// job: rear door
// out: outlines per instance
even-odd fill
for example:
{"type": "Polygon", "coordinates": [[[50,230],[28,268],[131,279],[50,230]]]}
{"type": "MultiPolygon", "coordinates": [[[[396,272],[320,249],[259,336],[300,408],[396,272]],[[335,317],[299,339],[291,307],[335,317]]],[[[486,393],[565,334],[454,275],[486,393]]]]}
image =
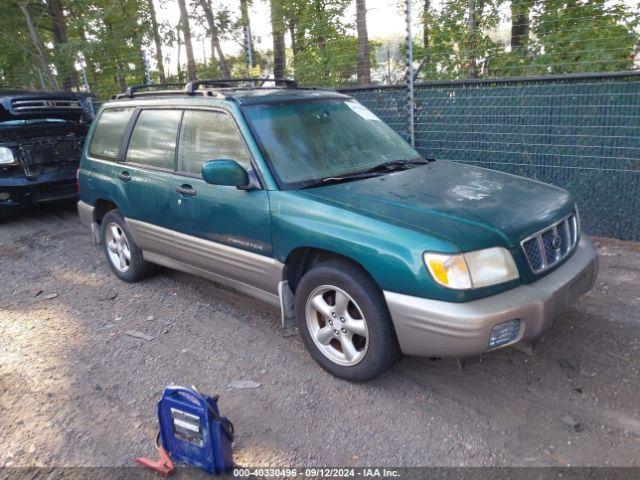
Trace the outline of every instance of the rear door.
{"type": "Polygon", "coordinates": [[[172,236],[157,228],[169,229],[173,227],[170,211],[172,196],[172,182],[176,151],[177,134],[183,111],[179,109],[166,109],[150,108],[136,111],[136,116],[126,149],[124,161],[118,164],[117,178],[126,194],[126,205],[121,207],[131,229],[137,244],[144,250],[161,251],[172,245],[172,236]]]}
{"type": "Polygon", "coordinates": [[[86,158],[82,160],[79,175],[81,200],[93,205],[98,200],[108,200],[122,208],[126,205],[127,201],[123,183],[116,177],[122,169],[118,160],[124,157],[124,153],[121,149],[124,135],[134,113],[134,107],[110,107],[102,110],[94,126],[93,126],[86,158]]]}
{"type": "Polygon", "coordinates": [[[124,214],[129,218],[161,226],[170,226],[171,222],[168,213],[171,196],[170,182],[173,174],[176,149],[176,138],[182,110],[145,109],[138,112],[128,143],[124,159],[116,176],[126,189],[128,201],[124,214]]]}

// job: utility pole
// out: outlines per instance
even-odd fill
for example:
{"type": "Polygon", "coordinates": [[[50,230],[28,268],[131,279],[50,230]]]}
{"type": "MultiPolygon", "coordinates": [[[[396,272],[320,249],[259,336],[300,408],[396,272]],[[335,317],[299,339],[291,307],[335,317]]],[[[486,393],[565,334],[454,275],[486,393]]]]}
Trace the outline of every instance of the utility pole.
{"type": "Polygon", "coordinates": [[[90,86],[88,82],[88,79],[86,71],[86,60],[84,54],[80,51],[78,58],[79,63],[81,68],[81,74],[83,86],[82,86],[84,91],[88,93],[90,93],[90,86]]]}
{"type": "Polygon", "coordinates": [[[144,70],[144,75],[145,83],[147,84],[151,84],[152,82],[148,61],[146,53],[146,50],[142,49],[141,52],[144,70]]]}
{"type": "Polygon", "coordinates": [[[411,0],[405,0],[406,40],[406,67],[407,101],[408,125],[410,144],[415,147],[414,109],[414,84],[413,61],[413,49],[412,26],[411,0]]]}
{"type": "Polygon", "coordinates": [[[246,55],[246,59],[247,67],[249,70],[253,68],[253,58],[252,45],[251,30],[249,13],[248,8],[248,0],[240,0],[241,12],[241,16],[243,29],[244,39],[244,46],[246,55]]]}

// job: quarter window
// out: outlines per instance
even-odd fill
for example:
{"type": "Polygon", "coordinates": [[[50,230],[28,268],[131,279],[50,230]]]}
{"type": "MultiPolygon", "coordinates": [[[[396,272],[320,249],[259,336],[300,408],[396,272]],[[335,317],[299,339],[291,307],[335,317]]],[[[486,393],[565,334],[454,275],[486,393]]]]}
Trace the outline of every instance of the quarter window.
{"type": "Polygon", "coordinates": [[[173,170],[174,164],[177,132],[182,112],[181,110],[143,110],[138,117],[129,144],[126,157],[126,162],[144,165],[153,167],[173,170]]]}
{"type": "Polygon", "coordinates": [[[117,158],[122,136],[132,114],[133,109],[112,108],[103,110],[96,124],[89,149],[90,155],[102,159],[115,161],[117,158]]]}
{"type": "Polygon", "coordinates": [[[248,168],[250,161],[249,154],[232,118],[225,113],[209,111],[187,110],[184,114],[181,128],[178,155],[178,171],[185,173],[200,175],[203,163],[210,160],[221,159],[233,159],[248,168]]]}

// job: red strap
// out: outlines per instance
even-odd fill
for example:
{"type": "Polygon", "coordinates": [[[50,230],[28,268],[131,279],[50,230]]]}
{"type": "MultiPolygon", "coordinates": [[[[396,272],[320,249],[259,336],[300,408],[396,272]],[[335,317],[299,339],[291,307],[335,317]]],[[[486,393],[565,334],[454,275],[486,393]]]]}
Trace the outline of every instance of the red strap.
{"type": "Polygon", "coordinates": [[[134,461],[140,464],[145,467],[150,469],[161,475],[163,477],[167,477],[174,473],[174,465],[172,461],[167,453],[161,445],[158,449],[160,455],[160,459],[156,461],[149,459],[141,457],[135,458],[134,461]]]}

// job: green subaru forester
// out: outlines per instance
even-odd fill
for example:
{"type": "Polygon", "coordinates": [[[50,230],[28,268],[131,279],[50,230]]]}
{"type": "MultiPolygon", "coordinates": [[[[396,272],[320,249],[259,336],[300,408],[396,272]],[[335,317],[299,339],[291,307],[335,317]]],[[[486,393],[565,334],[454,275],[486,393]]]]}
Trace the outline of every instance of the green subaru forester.
{"type": "Polygon", "coordinates": [[[109,265],[121,280],[132,282],[144,279],[157,264],[208,278],[280,307],[284,328],[296,325],[312,357],[331,374],[352,381],[365,381],[382,373],[401,353],[436,357],[475,355],[519,342],[535,339],[551,325],[553,319],[594,285],[598,263],[592,242],[581,234],[577,207],[567,191],[537,181],[462,164],[424,158],[375,115],[351,97],[330,91],[297,88],[291,81],[278,81],[272,87],[213,80],[192,82],[182,90],[130,90],[103,105],[87,137],[79,172],[81,221],[90,226],[94,240],[103,246],[109,265]]]}

